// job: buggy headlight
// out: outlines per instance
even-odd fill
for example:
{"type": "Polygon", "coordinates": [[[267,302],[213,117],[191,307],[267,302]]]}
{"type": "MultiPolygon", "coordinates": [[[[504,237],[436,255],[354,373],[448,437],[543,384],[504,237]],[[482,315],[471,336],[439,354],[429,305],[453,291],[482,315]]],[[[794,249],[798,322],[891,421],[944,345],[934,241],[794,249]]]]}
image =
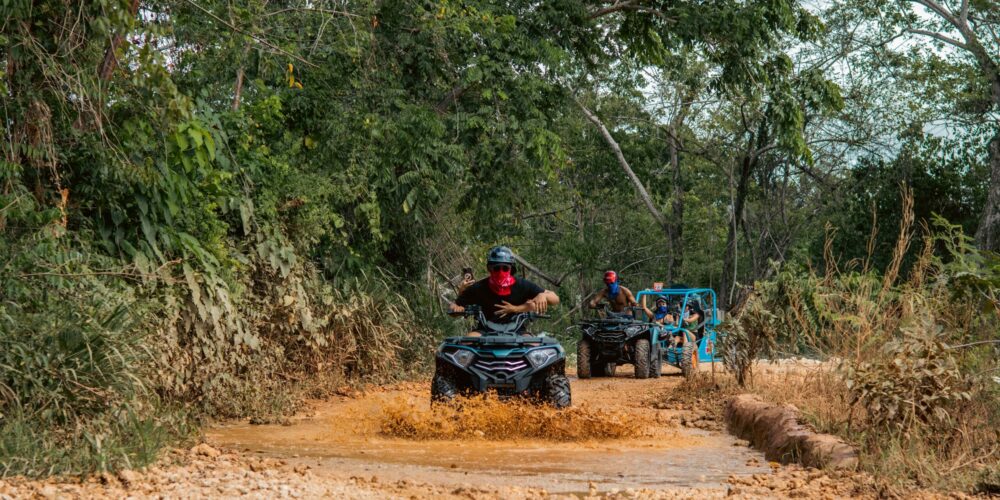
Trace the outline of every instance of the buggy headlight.
{"type": "Polygon", "coordinates": [[[459,365],[465,367],[469,365],[475,357],[474,352],[464,349],[459,349],[451,354],[452,359],[459,365]]]}
{"type": "Polygon", "coordinates": [[[531,351],[527,354],[528,361],[536,368],[544,365],[557,356],[557,350],[553,348],[548,348],[544,349],[539,349],[531,351]]]}
{"type": "Polygon", "coordinates": [[[630,336],[633,335],[640,333],[644,328],[643,326],[639,325],[633,325],[625,328],[625,333],[630,336]]]}

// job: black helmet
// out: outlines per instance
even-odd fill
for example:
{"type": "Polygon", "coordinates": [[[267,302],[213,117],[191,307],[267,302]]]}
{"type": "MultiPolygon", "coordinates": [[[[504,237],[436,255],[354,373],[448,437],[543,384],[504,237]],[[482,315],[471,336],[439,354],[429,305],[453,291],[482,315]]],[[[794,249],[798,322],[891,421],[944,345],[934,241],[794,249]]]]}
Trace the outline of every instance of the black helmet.
{"type": "Polygon", "coordinates": [[[487,257],[487,267],[488,267],[494,264],[507,264],[511,266],[513,273],[515,266],[514,254],[507,246],[495,246],[489,250],[487,257]]]}

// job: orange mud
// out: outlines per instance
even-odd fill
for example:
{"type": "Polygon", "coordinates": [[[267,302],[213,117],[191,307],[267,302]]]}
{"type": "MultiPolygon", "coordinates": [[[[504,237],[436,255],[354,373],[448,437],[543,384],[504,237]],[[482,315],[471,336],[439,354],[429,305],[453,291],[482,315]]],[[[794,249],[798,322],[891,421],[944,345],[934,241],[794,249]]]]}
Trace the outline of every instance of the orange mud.
{"type": "Polygon", "coordinates": [[[463,411],[429,408],[429,383],[410,383],[374,389],[348,397],[312,403],[312,409],[291,419],[286,425],[222,424],[206,430],[206,441],[216,446],[287,460],[289,464],[309,465],[316,473],[340,478],[363,477],[380,482],[413,481],[450,487],[519,487],[544,488],[550,492],[574,493],[632,488],[671,489],[695,487],[724,489],[730,475],[745,476],[769,471],[762,454],[741,445],[730,435],[677,426],[684,412],[653,407],[684,379],[670,374],[658,379],[634,380],[627,366],[615,378],[571,379],[573,408],[560,411],[545,407],[501,402],[488,398],[467,402],[463,411]]]}
{"type": "Polygon", "coordinates": [[[548,441],[572,441],[631,438],[649,436],[655,428],[634,414],[617,410],[597,409],[582,405],[561,410],[519,399],[501,400],[494,395],[462,398],[453,404],[428,407],[402,397],[392,400],[382,408],[377,424],[382,436],[415,439],[470,439],[509,440],[528,439],[548,441]]]}

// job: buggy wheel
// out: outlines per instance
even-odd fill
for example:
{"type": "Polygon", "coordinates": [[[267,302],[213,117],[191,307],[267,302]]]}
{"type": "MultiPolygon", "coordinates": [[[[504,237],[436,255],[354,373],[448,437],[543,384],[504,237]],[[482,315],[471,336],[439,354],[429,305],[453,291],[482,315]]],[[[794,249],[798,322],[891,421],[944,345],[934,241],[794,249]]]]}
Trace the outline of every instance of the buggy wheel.
{"type": "Polygon", "coordinates": [[[650,343],[648,339],[641,338],[636,340],[634,348],[634,370],[635,378],[640,379],[647,379],[650,375],[650,343]]]}
{"type": "Polygon", "coordinates": [[[698,355],[697,342],[693,340],[685,340],[682,350],[680,362],[680,366],[683,375],[687,378],[692,378],[696,373],[698,369],[698,355]]]}
{"type": "Polygon", "coordinates": [[[555,374],[545,378],[544,387],[545,391],[544,395],[547,403],[558,409],[569,407],[571,404],[571,391],[569,379],[565,375],[555,374]]]}
{"type": "Polygon", "coordinates": [[[581,338],[577,346],[577,376],[581,379],[586,379],[592,377],[591,368],[591,344],[589,339],[581,338]]]}
{"type": "Polygon", "coordinates": [[[456,382],[448,375],[439,371],[435,373],[431,387],[431,404],[442,403],[449,403],[455,400],[458,394],[458,390],[456,382]]]}

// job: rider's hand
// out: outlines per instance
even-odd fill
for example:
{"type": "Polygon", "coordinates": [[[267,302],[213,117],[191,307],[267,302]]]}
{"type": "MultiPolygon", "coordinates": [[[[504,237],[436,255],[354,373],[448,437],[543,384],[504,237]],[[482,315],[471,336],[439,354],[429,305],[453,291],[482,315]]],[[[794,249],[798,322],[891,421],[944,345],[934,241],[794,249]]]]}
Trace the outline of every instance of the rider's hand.
{"type": "Polygon", "coordinates": [[[529,303],[533,305],[533,309],[536,314],[543,314],[547,311],[548,305],[548,300],[542,295],[544,294],[540,294],[529,301],[529,303]]]}
{"type": "Polygon", "coordinates": [[[458,290],[463,291],[475,283],[475,281],[471,276],[467,276],[460,284],[458,288],[458,290]]]}
{"type": "Polygon", "coordinates": [[[517,313],[526,312],[526,307],[519,305],[513,305],[506,301],[504,301],[496,306],[496,311],[500,317],[504,317],[510,314],[515,314],[517,313]]]}
{"type": "Polygon", "coordinates": [[[449,312],[452,313],[461,313],[465,311],[465,308],[454,303],[449,304],[449,312]]]}

